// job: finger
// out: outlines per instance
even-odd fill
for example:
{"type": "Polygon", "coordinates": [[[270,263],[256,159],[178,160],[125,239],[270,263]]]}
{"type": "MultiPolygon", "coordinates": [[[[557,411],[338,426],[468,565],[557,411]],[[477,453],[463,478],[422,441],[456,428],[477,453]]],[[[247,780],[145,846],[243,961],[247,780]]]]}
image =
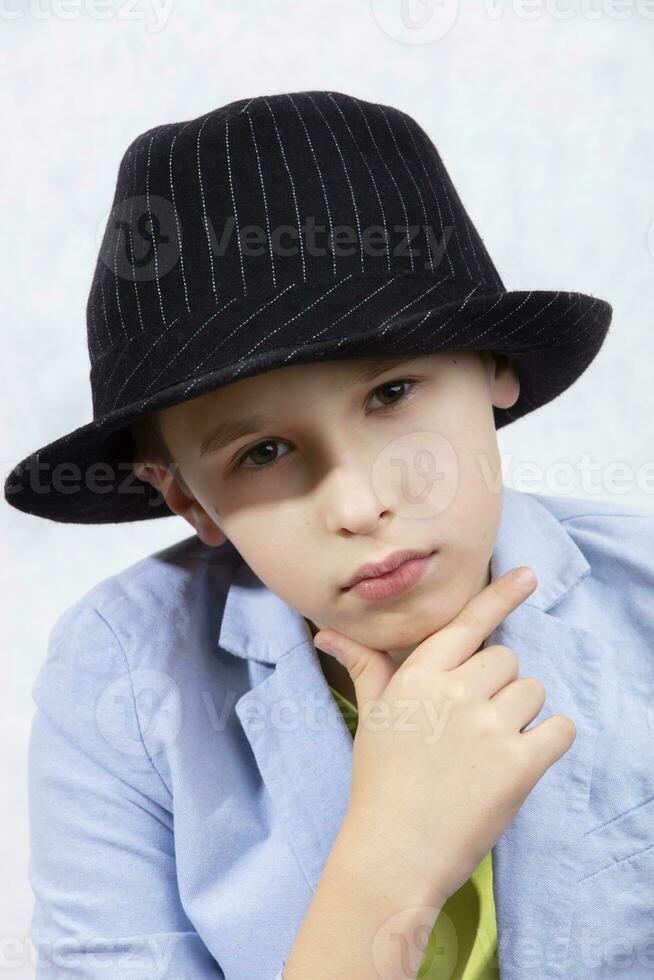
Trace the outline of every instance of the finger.
{"type": "Polygon", "coordinates": [[[517,658],[514,653],[506,648],[495,646],[489,646],[482,649],[466,660],[456,669],[458,677],[472,687],[477,695],[490,699],[516,679],[519,666],[516,662],[517,658]]]}
{"type": "Polygon", "coordinates": [[[494,705],[500,710],[503,721],[517,733],[533,721],[543,708],[546,698],[546,693],[542,683],[535,677],[520,677],[505,686],[490,698],[490,703],[494,705]]]}
{"type": "Polygon", "coordinates": [[[547,770],[552,765],[569,750],[576,738],[576,727],[571,719],[567,716],[559,714],[550,717],[520,735],[528,749],[536,765],[534,775],[533,786],[539,781],[547,770]]]}
{"type": "Polygon", "coordinates": [[[343,634],[331,630],[319,631],[313,638],[314,646],[333,656],[347,669],[355,688],[358,711],[369,700],[376,699],[380,697],[397,668],[389,652],[368,647],[343,634]]]}
{"type": "Polygon", "coordinates": [[[438,666],[443,669],[451,669],[462,663],[475,653],[483,642],[504,619],[534,591],[538,582],[532,570],[525,565],[511,570],[493,581],[478,594],[470,599],[453,619],[421,644],[419,651],[436,658],[438,666]],[[531,573],[527,581],[521,580],[521,572],[531,573]]]}

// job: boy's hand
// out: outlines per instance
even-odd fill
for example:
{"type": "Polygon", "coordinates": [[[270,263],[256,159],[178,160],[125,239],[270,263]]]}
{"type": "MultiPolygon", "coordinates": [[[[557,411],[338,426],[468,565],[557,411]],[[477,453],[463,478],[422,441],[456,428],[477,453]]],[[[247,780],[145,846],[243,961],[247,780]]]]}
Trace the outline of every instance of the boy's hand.
{"type": "Polygon", "coordinates": [[[322,630],[314,638],[314,643],[334,655],[348,669],[356,690],[359,720],[353,747],[352,785],[347,817],[348,828],[366,839],[373,837],[434,888],[434,901],[441,904],[465,882],[503,832],[539,779],[573,744],[577,729],[566,715],[554,715],[526,732],[522,731],[541,710],[545,700],[544,686],[534,677],[517,678],[519,663],[512,649],[499,645],[478,649],[495,627],[535,590],[536,578],[525,585],[516,580],[514,568],[473,597],[452,621],[418,645],[398,669],[386,651],[373,650],[334,630],[322,630]]]}

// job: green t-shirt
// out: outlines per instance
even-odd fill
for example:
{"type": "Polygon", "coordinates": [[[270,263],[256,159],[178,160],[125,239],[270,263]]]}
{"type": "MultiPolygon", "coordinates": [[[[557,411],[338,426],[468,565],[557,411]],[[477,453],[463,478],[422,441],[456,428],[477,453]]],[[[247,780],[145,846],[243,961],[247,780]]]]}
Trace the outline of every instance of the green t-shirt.
{"type": "MultiPolygon", "coordinates": [[[[492,883],[491,851],[489,851],[466,882],[446,901],[434,925],[425,949],[416,980],[498,980],[500,975],[497,960],[497,928],[492,883]]],[[[330,685],[331,690],[351,734],[355,736],[358,720],[358,709],[330,685]]]]}

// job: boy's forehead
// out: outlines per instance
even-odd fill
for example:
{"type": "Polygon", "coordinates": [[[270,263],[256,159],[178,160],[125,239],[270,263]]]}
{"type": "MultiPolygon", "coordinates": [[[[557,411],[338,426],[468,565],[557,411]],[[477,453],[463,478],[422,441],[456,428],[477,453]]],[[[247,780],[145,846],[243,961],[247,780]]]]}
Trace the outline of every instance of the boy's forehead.
{"type": "Polygon", "coordinates": [[[455,354],[466,354],[470,356],[471,352],[447,350],[426,353],[410,352],[395,354],[390,352],[313,361],[273,369],[223,385],[204,394],[159,413],[201,415],[208,407],[228,405],[231,410],[251,402],[254,395],[265,392],[279,392],[280,388],[288,392],[295,379],[299,378],[304,382],[307,378],[331,376],[352,384],[360,384],[372,381],[381,374],[406,365],[448,358],[455,354]]]}
{"type": "Polygon", "coordinates": [[[254,375],[224,386],[208,393],[208,399],[229,400],[231,405],[249,400],[254,391],[266,389],[277,391],[281,385],[286,390],[298,379],[304,382],[307,378],[332,375],[356,384],[371,380],[378,375],[410,361],[426,357],[428,355],[412,354],[392,355],[391,353],[314,361],[277,368],[254,375]]]}
{"type": "Polygon", "coordinates": [[[290,393],[294,384],[299,381],[303,385],[313,379],[333,378],[339,382],[354,385],[373,381],[377,376],[405,365],[423,366],[437,359],[445,360],[456,354],[466,354],[471,357],[471,352],[449,351],[424,352],[382,353],[313,361],[275,368],[222,386],[194,399],[199,410],[201,401],[207,406],[228,406],[231,411],[251,403],[256,396],[267,394],[277,395],[281,392],[290,393]]]}
{"type": "Polygon", "coordinates": [[[225,386],[225,390],[229,389],[236,395],[242,392],[245,397],[247,388],[260,387],[270,385],[275,386],[280,383],[287,384],[292,383],[293,378],[332,375],[347,379],[350,383],[360,383],[374,379],[378,375],[407,363],[436,357],[438,354],[422,354],[413,352],[398,354],[382,353],[313,361],[275,369],[244,379],[242,383],[225,386]]]}

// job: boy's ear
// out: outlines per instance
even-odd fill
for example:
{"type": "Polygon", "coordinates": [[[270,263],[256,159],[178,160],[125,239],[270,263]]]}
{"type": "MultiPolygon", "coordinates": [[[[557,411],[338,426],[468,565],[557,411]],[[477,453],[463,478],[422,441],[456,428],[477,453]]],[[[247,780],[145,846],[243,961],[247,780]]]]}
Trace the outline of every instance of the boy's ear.
{"type": "Polygon", "coordinates": [[[510,356],[504,353],[492,351],[483,351],[482,356],[489,366],[492,402],[495,407],[502,408],[511,408],[519,398],[520,390],[520,383],[516,365],[510,356]]]}
{"type": "Polygon", "coordinates": [[[170,510],[182,517],[191,525],[204,543],[211,547],[216,547],[228,540],[215,522],[187,488],[181,478],[176,478],[169,468],[161,464],[136,461],[131,465],[137,478],[151,483],[161,494],[170,510]]]}

